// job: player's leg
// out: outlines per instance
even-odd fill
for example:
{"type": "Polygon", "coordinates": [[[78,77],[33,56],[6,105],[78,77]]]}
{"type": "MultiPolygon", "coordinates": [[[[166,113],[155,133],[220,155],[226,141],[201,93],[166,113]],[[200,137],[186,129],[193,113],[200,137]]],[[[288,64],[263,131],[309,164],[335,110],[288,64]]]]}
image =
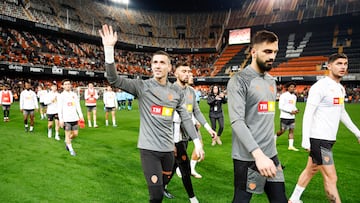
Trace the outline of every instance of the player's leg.
{"type": "Polygon", "coordinates": [[[276,132],[276,136],[278,137],[282,135],[285,131],[286,130],[285,125],[283,122],[283,119],[280,119],[280,130],[276,132]]]}
{"type": "Polygon", "coordinates": [[[249,203],[251,199],[252,195],[253,194],[249,192],[248,193],[247,188],[248,168],[250,163],[248,162],[236,160],[233,159],[234,175],[234,193],[232,203],[249,203]]]}
{"type": "Polygon", "coordinates": [[[116,114],[115,116],[116,112],[116,108],[114,108],[111,110],[112,122],[113,127],[116,127],[117,126],[116,121],[116,114]]]}
{"type": "Polygon", "coordinates": [[[293,203],[298,202],[299,202],[300,199],[303,192],[304,191],[314,175],[318,172],[319,169],[317,164],[313,163],[312,159],[309,155],[308,159],[307,164],[305,168],[301,173],[298,179],[297,183],[291,196],[289,200],[293,203]]]}
{"type": "Polygon", "coordinates": [[[174,163],[174,153],[172,152],[166,153],[162,153],[148,150],[140,149],[140,155],[143,171],[148,187],[149,194],[151,203],[162,203],[164,189],[163,184],[163,175],[171,175],[171,171],[174,163]]]}
{"type": "Polygon", "coordinates": [[[34,128],[34,124],[35,116],[34,110],[30,111],[30,115],[29,113],[30,119],[30,125],[29,132],[33,132],[34,128]]]}
{"type": "Polygon", "coordinates": [[[286,203],[288,202],[285,191],[285,181],[283,171],[279,160],[277,156],[276,156],[272,158],[272,159],[277,169],[276,176],[272,178],[268,178],[265,184],[264,189],[264,190],[267,195],[268,199],[270,203],[286,203]]]}
{"type": "Polygon", "coordinates": [[[182,181],[189,198],[193,198],[195,196],[191,180],[191,175],[190,162],[189,158],[187,154],[187,141],[182,141],[178,143],[177,144],[177,163],[180,169],[182,176],[182,181]]]}
{"type": "Polygon", "coordinates": [[[109,112],[107,108],[106,107],[105,118],[105,125],[108,126],[109,124],[108,118],[109,116],[109,112]]]}
{"type": "Polygon", "coordinates": [[[324,187],[327,197],[328,198],[330,202],[339,203],[341,202],[337,187],[337,179],[338,179],[337,175],[333,158],[333,154],[331,148],[332,146],[328,148],[327,147],[323,147],[321,148],[322,160],[322,165],[319,166],[320,171],[323,177],[324,187]]]}
{"type": "Polygon", "coordinates": [[[54,115],[50,114],[47,115],[48,121],[48,126],[47,124],[48,130],[48,138],[51,138],[52,136],[52,131],[53,123],[54,115]]]}
{"type": "Polygon", "coordinates": [[[7,120],[7,110],[5,105],[2,106],[3,112],[3,119],[5,123],[7,120]]]}
{"type": "Polygon", "coordinates": [[[95,128],[99,127],[97,125],[96,119],[97,121],[97,111],[96,107],[97,106],[93,107],[92,114],[93,114],[93,118],[94,128],[95,128]]]}
{"type": "Polygon", "coordinates": [[[310,142],[311,146],[310,153],[308,159],[307,164],[305,168],[301,173],[298,179],[297,183],[293,192],[289,200],[294,203],[299,201],[302,194],[314,175],[319,171],[319,165],[322,164],[321,145],[321,140],[317,139],[312,139],[311,137],[310,142]]]}
{"type": "Polygon", "coordinates": [[[91,116],[91,107],[87,106],[87,113],[88,127],[92,127],[91,116]]]}
{"type": "Polygon", "coordinates": [[[218,135],[217,133],[218,137],[217,135],[217,141],[216,139],[217,144],[222,145],[221,137],[224,127],[224,117],[221,117],[217,119],[219,124],[218,135]]]}
{"type": "Polygon", "coordinates": [[[295,120],[291,119],[291,123],[288,124],[289,131],[288,140],[289,144],[288,146],[288,150],[299,151],[298,149],[294,147],[294,132],[295,124],[295,120]]]}
{"type": "Polygon", "coordinates": [[[66,122],[64,123],[65,129],[65,138],[66,148],[70,153],[70,155],[75,156],[76,154],[72,146],[72,141],[78,134],[78,127],[76,122],[69,122],[71,123],[66,122]]]}
{"type": "MultiPolygon", "coordinates": [[[[195,150],[196,149],[193,149],[191,157],[190,165],[191,169],[191,175],[196,178],[202,178],[202,176],[197,172],[195,168],[197,163],[198,163],[199,158],[195,150]]],[[[203,141],[201,137],[200,131],[198,130],[197,130],[200,140],[202,147],[203,145],[203,141]]]]}
{"type": "MultiPolygon", "coordinates": [[[[212,117],[210,117],[211,127],[215,132],[216,130],[216,118],[212,117]]],[[[216,141],[214,140],[212,140],[212,145],[211,143],[212,146],[216,145],[216,141]]]]}
{"type": "Polygon", "coordinates": [[[59,132],[60,128],[60,124],[58,116],[58,114],[55,114],[54,118],[55,126],[55,138],[56,140],[60,140],[59,132]]]}
{"type": "Polygon", "coordinates": [[[29,111],[25,110],[23,110],[23,120],[24,124],[25,132],[28,132],[29,128],[28,130],[29,126],[28,128],[28,123],[29,111]]]}

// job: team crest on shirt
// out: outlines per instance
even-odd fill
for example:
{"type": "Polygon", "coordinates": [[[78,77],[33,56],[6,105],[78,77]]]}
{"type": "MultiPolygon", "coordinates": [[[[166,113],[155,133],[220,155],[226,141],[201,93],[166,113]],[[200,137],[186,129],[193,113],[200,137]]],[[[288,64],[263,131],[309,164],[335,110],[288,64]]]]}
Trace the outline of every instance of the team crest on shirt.
{"type": "Polygon", "coordinates": [[[333,104],[335,105],[339,105],[344,104],[344,98],[340,97],[335,97],[337,98],[333,98],[333,104]]]}
{"type": "Polygon", "coordinates": [[[269,89],[273,94],[275,91],[273,86],[269,86],[269,89]]]}
{"type": "Polygon", "coordinates": [[[260,101],[258,105],[258,113],[265,114],[274,114],[275,112],[275,102],[273,101],[260,101]]]}
{"type": "Polygon", "coordinates": [[[172,94],[168,94],[168,100],[171,101],[173,100],[173,95],[172,94]]]}
{"type": "Polygon", "coordinates": [[[173,108],[161,106],[154,105],[152,106],[151,107],[151,114],[153,115],[164,116],[169,117],[173,115],[173,110],[174,110],[173,108]]]}

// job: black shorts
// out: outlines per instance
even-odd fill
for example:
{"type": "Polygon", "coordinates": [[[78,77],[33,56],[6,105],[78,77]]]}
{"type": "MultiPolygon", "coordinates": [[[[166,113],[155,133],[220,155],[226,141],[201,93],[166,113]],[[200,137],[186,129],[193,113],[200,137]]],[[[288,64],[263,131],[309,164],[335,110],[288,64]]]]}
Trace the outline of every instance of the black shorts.
{"type": "Polygon", "coordinates": [[[318,165],[333,165],[334,163],[333,157],[332,148],[335,143],[335,141],[322,140],[320,139],[310,138],[310,156],[312,159],[313,163],[317,164],[318,165]]]}
{"type": "Polygon", "coordinates": [[[295,127],[295,119],[290,119],[280,118],[280,121],[281,129],[286,129],[284,130],[289,129],[294,129],[295,127]]]}
{"type": "Polygon", "coordinates": [[[3,110],[10,110],[10,105],[3,104],[2,107],[3,110]]]}
{"type": "Polygon", "coordinates": [[[24,109],[23,111],[23,115],[26,116],[28,115],[33,116],[34,114],[34,109],[24,109]]]}
{"type": "Polygon", "coordinates": [[[114,107],[105,107],[105,111],[108,112],[114,111],[117,109],[114,107]]]}
{"type": "Polygon", "coordinates": [[[73,131],[78,130],[78,121],[73,121],[75,122],[64,122],[64,130],[67,131],[73,131]]]}
{"type": "Polygon", "coordinates": [[[244,191],[251,193],[260,194],[264,192],[264,189],[266,182],[280,182],[284,183],[284,176],[282,168],[279,160],[277,156],[275,156],[271,158],[277,168],[276,176],[273,178],[269,178],[261,175],[256,166],[255,161],[249,161],[233,160],[234,164],[234,181],[235,187],[237,187],[244,191]]]}
{"type": "Polygon", "coordinates": [[[59,114],[47,114],[48,120],[49,121],[53,121],[55,118],[55,120],[59,120],[58,115],[59,114]]]}
{"type": "Polygon", "coordinates": [[[90,112],[96,110],[96,106],[86,106],[87,108],[87,112],[90,112]]]}
{"type": "Polygon", "coordinates": [[[47,106],[44,102],[40,102],[40,106],[41,108],[45,108],[47,106]]]}

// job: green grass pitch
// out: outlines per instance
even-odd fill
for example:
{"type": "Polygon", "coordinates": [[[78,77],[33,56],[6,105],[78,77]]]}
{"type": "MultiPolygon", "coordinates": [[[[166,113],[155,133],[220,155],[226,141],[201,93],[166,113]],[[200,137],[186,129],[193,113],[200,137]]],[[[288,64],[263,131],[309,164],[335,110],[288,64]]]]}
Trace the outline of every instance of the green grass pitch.
{"type": "MultiPolygon", "coordinates": [[[[76,157],[71,157],[64,147],[64,132],[60,131],[62,141],[47,138],[47,120],[40,120],[39,112],[36,115],[35,133],[24,133],[23,120],[19,108],[18,103],[14,103],[11,108],[10,117],[11,121],[7,123],[0,121],[0,202],[37,202],[46,203],[79,202],[106,203],[129,202],[148,202],[148,191],[142,171],[137,146],[139,119],[139,113],[135,99],[133,111],[122,110],[117,112],[117,128],[105,127],[103,104],[98,102],[98,122],[99,128],[88,128],[80,129],[79,137],[72,142],[77,153],[76,157]]],[[[222,137],[223,145],[211,147],[211,140],[206,131],[202,128],[202,132],[206,154],[205,160],[197,165],[197,171],[204,177],[201,179],[192,179],[196,195],[201,203],[222,203],[231,202],[233,194],[233,172],[231,154],[231,129],[227,112],[227,105],[225,105],[225,129],[222,137]]],[[[338,140],[334,147],[334,156],[338,177],[338,189],[343,202],[359,202],[360,175],[360,147],[354,135],[341,124],[338,134],[338,140]]],[[[306,164],[308,154],[303,149],[298,152],[287,151],[287,132],[277,140],[277,146],[281,162],[285,165],[286,193],[290,196],[299,175],[306,164]]],[[[310,202],[323,203],[327,202],[321,175],[317,174],[310,183],[303,194],[302,199],[305,203],[310,202]]],[[[179,178],[175,175],[169,186],[169,191],[177,197],[171,200],[165,198],[163,202],[189,202],[186,193],[179,178]]],[[[305,103],[297,103],[301,113],[296,117],[295,146],[300,149],[302,116],[305,107],[305,103]]],[[[346,104],[346,108],[354,123],[360,128],[360,104],[346,104]]],[[[253,195],[252,202],[257,203],[267,202],[266,195],[253,195]]],[[[203,99],[200,106],[207,120],[209,107],[203,99]]],[[[278,111],[277,111],[275,123],[277,131],[279,127],[278,111]]],[[[189,148],[189,154],[194,146],[191,142],[189,148]]],[[[85,117],[85,108],[82,109],[85,117]]]]}

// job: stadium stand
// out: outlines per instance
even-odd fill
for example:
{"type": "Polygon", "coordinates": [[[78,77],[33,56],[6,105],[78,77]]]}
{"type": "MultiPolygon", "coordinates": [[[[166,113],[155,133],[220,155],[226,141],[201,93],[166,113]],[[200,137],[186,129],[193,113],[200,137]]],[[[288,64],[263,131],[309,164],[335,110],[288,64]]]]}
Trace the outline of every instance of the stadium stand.
{"type": "MultiPolygon", "coordinates": [[[[244,1],[241,9],[220,10],[215,12],[181,13],[160,12],[149,10],[139,10],[109,5],[98,1],[85,1],[81,3],[69,0],[31,0],[30,6],[23,6],[16,0],[5,0],[0,3],[0,14],[5,21],[10,17],[36,23],[41,29],[26,29],[13,23],[12,25],[2,24],[0,41],[1,49],[1,62],[15,63],[31,65],[40,65],[50,67],[55,66],[70,70],[103,71],[103,55],[98,36],[97,31],[104,22],[114,26],[120,33],[120,42],[126,42],[117,47],[117,68],[120,73],[132,75],[150,76],[150,56],[153,51],[162,48],[171,53],[176,49],[181,50],[172,54],[174,60],[187,60],[193,68],[193,72],[196,77],[228,77],[234,71],[240,70],[249,63],[249,44],[227,46],[226,35],[228,30],[235,28],[251,27],[253,33],[261,29],[268,29],[278,34],[280,39],[279,51],[274,68],[271,73],[275,76],[321,76],[325,74],[324,65],[326,58],[329,54],[337,51],[347,53],[350,61],[349,73],[360,73],[360,30],[357,21],[360,9],[360,2],[348,0],[328,1],[302,0],[290,1],[283,0],[275,1],[244,1]],[[203,52],[198,49],[211,48],[203,52]],[[142,48],[148,46],[153,49],[142,48]],[[129,45],[136,47],[130,49],[129,45]]],[[[227,79],[220,79],[224,83],[227,79]]]]}

